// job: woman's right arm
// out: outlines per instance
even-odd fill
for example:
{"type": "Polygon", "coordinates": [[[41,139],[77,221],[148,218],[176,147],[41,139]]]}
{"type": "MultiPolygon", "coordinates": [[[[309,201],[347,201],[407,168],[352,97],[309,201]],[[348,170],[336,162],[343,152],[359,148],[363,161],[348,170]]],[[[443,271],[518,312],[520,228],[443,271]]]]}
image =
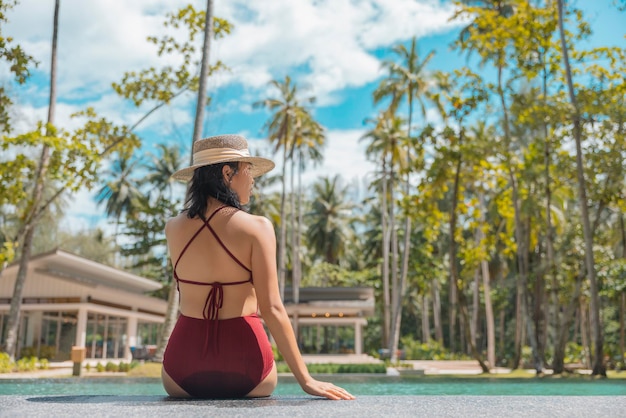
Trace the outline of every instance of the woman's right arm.
{"type": "Polygon", "coordinates": [[[311,395],[322,396],[332,399],[355,399],[347,391],[330,383],[315,380],[310,375],[300,353],[290,320],[282,302],[278,284],[276,265],[276,242],[274,228],[268,219],[254,216],[252,238],[252,272],[258,303],[262,316],[272,335],[283,357],[303,390],[311,395]]]}

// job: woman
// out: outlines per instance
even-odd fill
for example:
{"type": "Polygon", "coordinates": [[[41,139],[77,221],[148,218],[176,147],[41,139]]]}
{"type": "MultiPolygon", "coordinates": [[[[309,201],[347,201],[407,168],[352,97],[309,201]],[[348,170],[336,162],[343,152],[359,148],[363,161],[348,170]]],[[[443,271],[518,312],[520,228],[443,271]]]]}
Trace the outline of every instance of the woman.
{"type": "Polygon", "coordinates": [[[309,374],[298,349],[294,333],[279,293],[276,266],[276,241],[273,227],[268,219],[246,213],[241,207],[249,202],[255,177],[274,169],[274,163],[264,158],[250,156],[245,138],[235,135],[222,135],[197,141],[193,148],[193,165],[173,174],[177,180],[189,181],[188,198],[183,212],[167,222],[165,231],[180,298],[180,315],[164,354],[162,378],[166,392],[173,397],[229,398],[238,397],[263,397],[271,395],[277,384],[277,373],[271,346],[257,313],[259,310],[279,349],[302,389],[309,394],[334,399],[355,399],[347,391],[330,383],[315,380],[309,374]]]}

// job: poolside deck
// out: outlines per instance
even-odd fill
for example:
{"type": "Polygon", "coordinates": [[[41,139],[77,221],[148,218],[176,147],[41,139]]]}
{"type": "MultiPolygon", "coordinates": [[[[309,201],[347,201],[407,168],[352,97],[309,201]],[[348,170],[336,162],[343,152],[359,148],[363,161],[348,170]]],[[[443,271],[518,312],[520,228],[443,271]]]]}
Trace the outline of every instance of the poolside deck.
{"type": "Polygon", "coordinates": [[[174,416],[197,417],[344,417],[479,417],[483,418],[498,417],[626,417],[626,396],[590,396],[586,397],[568,396],[362,396],[353,401],[329,401],[324,399],[305,396],[281,396],[251,400],[176,400],[161,396],[0,396],[0,417],[146,417],[170,417],[174,416]]]}

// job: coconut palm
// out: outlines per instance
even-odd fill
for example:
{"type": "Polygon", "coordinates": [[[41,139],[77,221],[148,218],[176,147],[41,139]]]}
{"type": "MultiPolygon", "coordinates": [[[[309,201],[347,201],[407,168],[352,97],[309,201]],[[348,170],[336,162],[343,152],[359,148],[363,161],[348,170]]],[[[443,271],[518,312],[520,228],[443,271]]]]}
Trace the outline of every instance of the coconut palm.
{"type": "Polygon", "coordinates": [[[384,112],[380,114],[377,119],[369,121],[375,126],[363,136],[360,140],[369,140],[366,150],[366,155],[369,159],[380,163],[380,187],[378,191],[381,196],[381,223],[383,239],[382,244],[382,266],[381,264],[383,287],[384,325],[383,329],[384,341],[388,342],[391,320],[391,305],[389,287],[389,276],[391,272],[391,281],[397,284],[397,257],[398,253],[397,240],[392,238],[396,236],[395,231],[395,212],[394,191],[397,168],[404,169],[407,159],[405,155],[407,147],[402,146],[406,141],[406,132],[403,119],[384,112]],[[391,264],[389,258],[390,245],[391,247],[391,264]]]}
{"type": "Polygon", "coordinates": [[[313,187],[313,199],[311,211],[306,215],[309,219],[309,226],[306,234],[309,244],[313,250],[316,258],[328,263],[339,265],[342,257],[346,252],[347,245],[352,242],[350,224],[352,205],[344,200],[346,193],[346,188],[341,186],[339,174],[331,178],[323,176],[313,187]]]}
{"type": "Polygon", "coordinates": [[[123,216],[132,216],[142,199],[144,199],[144,195],[139,189],[139,181],[132,177],[132,173],[139,161],[123,155],[119,155],[113,161],[110,169],[105,172],[111,179],[104,184],[96,194],[96,202],[100,205],[105,204],[105,211],[106,215],[115,219],[116,223],[116,227],[115,236],[117,236],[117,228],[123,216]]]}
{"type": "MultiPolygon", "coordinates": [[[[417,49],[416,37],[412,38],[410,50],[403,44],[396,45],[392,50],[399,60],[387,61],[383,62],[383,68],[387,70],[388,74],[381,82],[379,86],[373,93],[374,102],[377,103],[386,98],[390,99],[388,114],[394,114],[406,97],[409,109],[406,136],[410,138],[412,130],[413,109],[415,100],[420,107],[423,118],[426,118],[425,98],[428,94],[430,83],[424,69],[435,53],[431,51],[421,62],[417,49]]],[[[391,327],[392,339],[390,343],[392,361],[397,361],[396,355],[399,338],[402,304],[402,296],[408,273],[408,263],[410,250],[411,222],[410,217],[406,215],[404,228],[405,236],[403,249],[401,274],[399,284],[394,280],[392,288],[393,310],[391,327]]],[[[404,185],[406,195],[410,194],[410,171],[407,170],[404,185]]],[[[392,246],[397,247],[397,235],[392,232],[392,246]]],[[[406,152],[407,168],[411,165],[411,154],[406,152]]],[[[395,271],[397,267],[394,261],[391,268],[395,271]]],[[[396,231],[395,224],[391,224],[391,230],[396,231]]]]}
{"type": "Polygon", "coordinates": [[[322,149],[325,145],[325,132],[322,126],[317,122],[311,118],[303,119],[303,125],[298,128],[295,133],[291,153],[291,229],[292,237],[291,241],[292,257],[292,281],[293,299],[295,303],[299,303],[299,288],[302,277],[301,248],[301,232],[303,223],[302,180],[302,175],[310,162],[317,166],[323,159],[322,149]],[[297,202],[294,184],[297,170],[297,202]]]}
{"type": "Polygon", "coordinates": [[[291,81],[290,77],[286,76],[284,81],[272,80],[269,85],[279,92],[278,97],[272,97],[255,103],[253,107],[264,107],[272,113],[265,125],[269,137],[270,143],[274,144],[274,153],[282,152],[282,183],[280,213],[280,228],[278,258],[278,276],[281,295],[284,299],[284,294],[286,270],[287,223],[286,214],[286,186],[287,182],[286,173],[288,160],[291,156],[297,134],[308,121],[313,120],[306,106],[315,103],[315,97],[308,97],[303,99],[299,97],[297,85],[291,81]]]}
{"type": "Polygon", "coordinates": [[[143,182],[153,185],[156,190],[167,191],[167,197],[171,202],[173,195],[173,189],[175,182],[171,175],[181,168],[184,163],[183,158],[180,152],[180,148],[176,145],[170,146],[163,144],[157,144],[158,154],[150,154],[150,161],[147,165],[148,175],[144,178],[143,182]]]}

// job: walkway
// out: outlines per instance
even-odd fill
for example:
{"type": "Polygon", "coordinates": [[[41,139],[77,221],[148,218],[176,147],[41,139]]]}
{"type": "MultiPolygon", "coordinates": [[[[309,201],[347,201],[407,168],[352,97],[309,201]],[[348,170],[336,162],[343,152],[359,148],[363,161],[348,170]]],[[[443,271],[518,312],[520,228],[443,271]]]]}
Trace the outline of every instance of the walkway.
{"type": "Polygon", "coordinates": [[[626,396],[598,397],[556,396],[362,396],[353,401],[333,401],[305,396],[283,396],[252,400],[175,400],[160,396],[0,396],[0,417],[102,417],[192,417],[378,417],[472,417],[489,418],[512,417],[582,417],[623,417],[626,410],[626,396]]]}

